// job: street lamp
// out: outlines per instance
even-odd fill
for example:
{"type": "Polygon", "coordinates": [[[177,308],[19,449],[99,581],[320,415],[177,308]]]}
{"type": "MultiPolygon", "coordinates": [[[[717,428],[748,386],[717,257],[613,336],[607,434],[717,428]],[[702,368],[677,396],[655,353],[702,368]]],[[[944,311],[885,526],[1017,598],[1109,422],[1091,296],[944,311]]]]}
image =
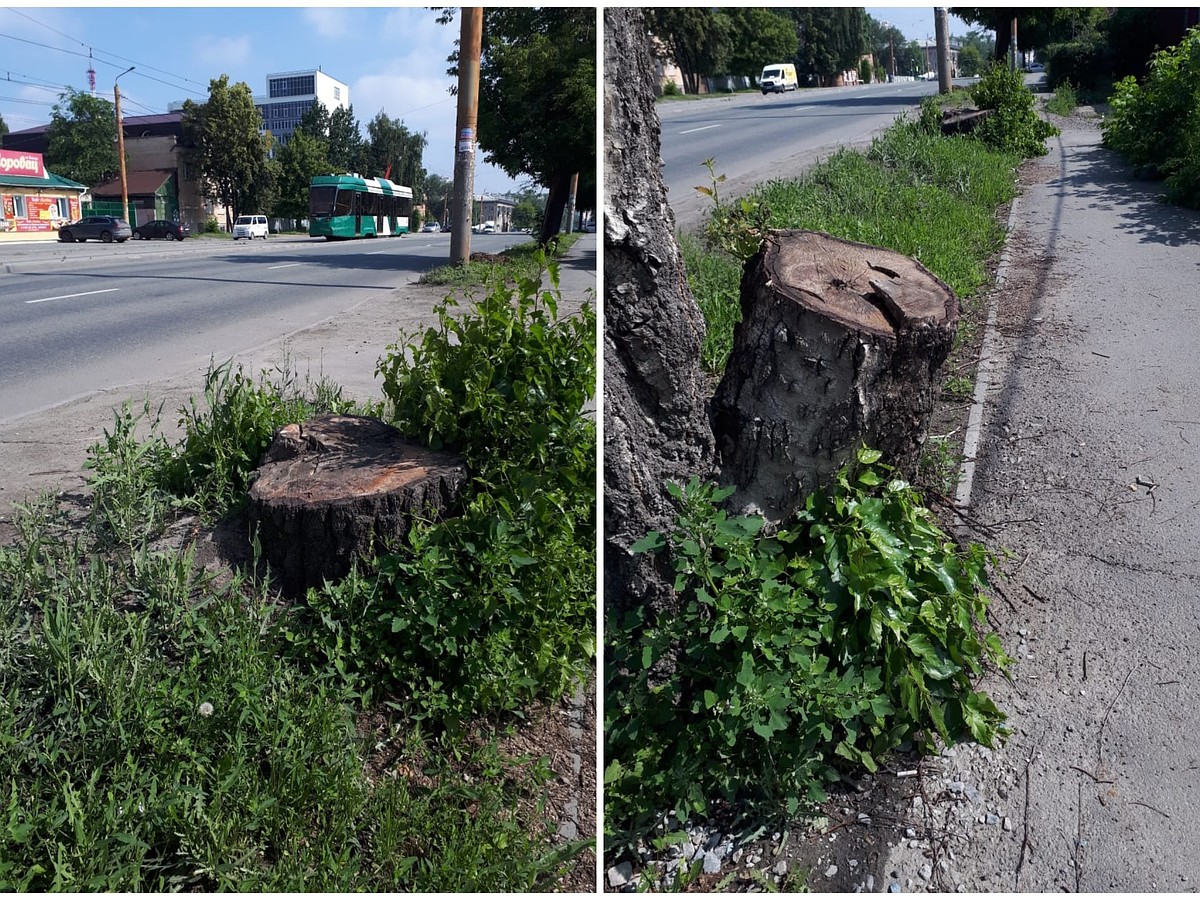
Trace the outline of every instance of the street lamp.
{"type": "Polygon", "coordinates": [[[122,218],[129,219],[128,210],[127,180],[120,98],[120,94],[118,82],[120,77],[132,71],[136,67],[132,66],[114,78],[114,90],[118,145],[119,160],[122,195],[122,218]]]}

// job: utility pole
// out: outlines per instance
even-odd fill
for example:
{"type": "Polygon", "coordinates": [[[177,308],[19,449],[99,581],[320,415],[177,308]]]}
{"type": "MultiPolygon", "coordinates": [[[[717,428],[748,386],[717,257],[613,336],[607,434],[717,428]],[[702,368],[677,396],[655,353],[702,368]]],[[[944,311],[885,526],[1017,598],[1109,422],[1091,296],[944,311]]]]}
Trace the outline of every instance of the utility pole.
{"type": "Polygon", "coordinates": [[[1010,48],[1009,52],[1010,58],[1010,70],[1015,71],[1018,69],[1017,58],[1018,24],[1018,20],[1015,16],[1011,19],[1010,48]]]}
{"type": "Polygon", "coordinates": [[[947,8],[943,7],[934,8],[935,16],[935,30],[937,46],[937,60],[939,93],[947,94],[952,90],[951,79],[951,55],[949,43],[947,8]]]}
{"type": "Polygon", "coordinates": [[[469,260],[474,184],[474,166],[477,123],[483,9],[479,7],[463,7],[462,12],[458,67],[458,99],[454,180],[454,202],[452,220],[450,262],[455,265],[464,264],[469,260]]]}
{"type": "Polygon", "coordinates": [[[567,206],[567,224],[565,229],[566,233],[572,233],[574,230],[574,223],[576,208],[576,198],[578,186],[579,174],[576,173],[571,176],[567,206]]]}
{"type": "Polygon", "coordinates": [[[132,66],[114,79],[114,87],[115,109],[117,132],[119,161],[122,195],[122,210],[121,217],[135,227],[137,223],[130,219],[128,212],[128,202],[127,177],[120,98],[120,94],[118,82],[120,77],[132,71],[136,68],[132,66]]]}

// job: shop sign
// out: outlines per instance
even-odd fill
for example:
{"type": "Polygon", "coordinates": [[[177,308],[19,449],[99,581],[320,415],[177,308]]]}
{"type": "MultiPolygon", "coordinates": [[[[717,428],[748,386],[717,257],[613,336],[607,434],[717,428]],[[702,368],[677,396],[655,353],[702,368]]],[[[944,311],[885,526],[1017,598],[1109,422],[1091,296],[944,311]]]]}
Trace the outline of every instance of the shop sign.
{"type": "Polygon", "coordinates": [[[42,178],[48,178],[45,167],[42,154],[36,153],[12,151],[0,149],[0,176],[18,176],[42,178]]]}

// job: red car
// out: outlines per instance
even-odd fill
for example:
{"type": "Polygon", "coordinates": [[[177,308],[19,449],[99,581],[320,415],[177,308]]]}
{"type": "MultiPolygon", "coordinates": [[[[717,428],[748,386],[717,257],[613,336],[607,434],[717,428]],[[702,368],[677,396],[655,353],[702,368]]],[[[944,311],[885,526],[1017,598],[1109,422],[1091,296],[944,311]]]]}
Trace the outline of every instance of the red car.
{"type": "Polygon", "coordinates": [[[154,220],[143,224],[133,229],[132,236],[137,239],[167,239],[182,240],[191,234],[190,226],[177,222],[166,220],[154,220]]]}

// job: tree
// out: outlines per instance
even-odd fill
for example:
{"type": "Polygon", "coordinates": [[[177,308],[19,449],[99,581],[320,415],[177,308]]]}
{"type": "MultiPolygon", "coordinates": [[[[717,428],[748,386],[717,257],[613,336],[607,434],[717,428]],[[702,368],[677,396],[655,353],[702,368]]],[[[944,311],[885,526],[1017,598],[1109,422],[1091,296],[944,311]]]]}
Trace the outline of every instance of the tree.
{"type": "Polygon", "coordinates": [[[181,125],[186,156],[194,166],[203,193],[226,206],[226,224],[230,229],[236,216],[264,201],[270,188],[271,172],[267,164],[271,138],[261,132],[262,119],[254,103],[250,88],[243,81],[230,86],[227,74],[211,81],[209,99],[200,105],[190,100],[184,102],[181,125]]]}
{"type": "Polygon", "coordinates": [[[453,181],[436,174],[426,174],[423,180],[422,192],[427,210],[427,221],[435,220],[444,224],[448,222],[448,212],[453,193],[453,181]]]}
{"type": "Polygon", "coordinates": [[[829,84],[843,71],[857,69],[860,58],[867,50],[866,14],[862,8],[840,7],[830,8],[803,7],[789,9],[796,26],[798,41],[796,62],[797,70],[817,79],[824,84],[829,84]]]}
{"type": "Polygon", "coordinates": [[[604,597],[606,618],[647,604],[653,616],[677,604],[672,588],[673,576],[661,554],[630,554],[630,547],[651,531],[670,531],[674,514],[666,483],[686,483],[689,477],[711,478],[715,463],[714,439],[706,406],[711,391],[699,363],[705,325],[691,292],[674,234],[675,223],[662,180],[660,124],[654,103],[656,86],[643,9],[611,7],[605,10],[605,128],[604,339],[605,402],[604,407],[604,597]]]}
{"type": "Polygon", "coordinates": [[[278,198],[274,208],[275,215],[283,218],[300,219],[307,218],[309,214],[308,196],[312,178],[317,175],[328,174],[330,170],[324,142],[306,131],[296,129],[291,138],[276,154],[278,198]]]}
{"type": "Polygon", "coordinates": [[[650,31],[661,43],[668,56],[681,70],[686,91],[694,94],[700,92],[700,81],[702,77],[726,71],[731,44],[730,37],[733,27],[727,10],[695,7],[646,8],[646,22],[650,31]]]}
{"type": "Polygon", "coordinates": [[[764,66],[773,62],[789,61],[795,58],[797,47],[797,40],[794,26],[791,20],[773,11],[756,7],[734,7],[725,11],[731,25],[730,44],[726,73],[731,75],[758,78],[764,66]]]}
{"type": "Polygon", "coordinates": [[[9,128],[7,124],[4,120],[2,116],[0,116],[0,146],[2,146],[3,140],[2,140],[9,132],[9,128]]]}
{"type": "Polygon", "coordinates": [[[904,74],[906,70],[901,63],[908,41],[900,30],[896,26],[880,22],[868,14],[865,18],[865,28],[868,52],[873,56],[877,71],[881,66],[889,74],[904,74]]]}
{"type": "Polygon", "coordinates": [[[121,169],[118,152],[114,103],[102,97],[72,90],[61,96],[58,103],[54,105],[47,132],[46,165],[61,176],[93,187],[115,178],[121,169]]]}
{"type": "Polygon", "coordinates": [[[1082,31],[1094,29],[1109,13],[1103,8],[1020,7],[1016,8],[951,8],[950,12],[967,23],[980,25],[996,34],[993,59],[1006,60],[1010,52],[1012,19],[1018,19],[1017,46],[1022,51],[1038,50],[1056,42],[1070,40],[1080,35],[1082,31]]]}
{"type": "Polygon", "coordinates": [[[332,170],[337,173],[356,172],[370,176],[383,175],[382,171],[378,172],[369,171],[364,157],[365,147],[359,124],[355,116],[352,105],[347,107],[339,107],[329,114],[327,138],[327,157],[332,170]]]}
{"type": "Polygon", "coordinates": [[[400,119],[391,119],[381,110],[367,125],[368,138],[364,148],[365,165],[364,174],[387,177],[391,180],[411,187],[415,196],[419,196],[424,185],[425,173],[423,165],[423,154],[428,142],[426,134],[411,132],[400,119]]]}

